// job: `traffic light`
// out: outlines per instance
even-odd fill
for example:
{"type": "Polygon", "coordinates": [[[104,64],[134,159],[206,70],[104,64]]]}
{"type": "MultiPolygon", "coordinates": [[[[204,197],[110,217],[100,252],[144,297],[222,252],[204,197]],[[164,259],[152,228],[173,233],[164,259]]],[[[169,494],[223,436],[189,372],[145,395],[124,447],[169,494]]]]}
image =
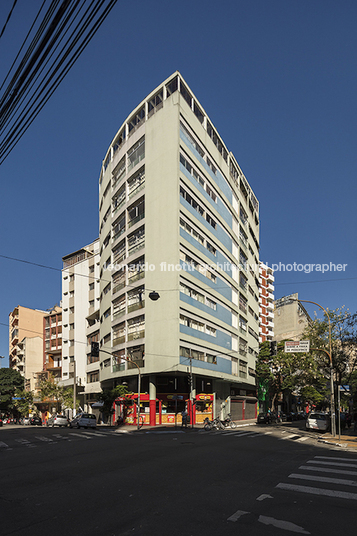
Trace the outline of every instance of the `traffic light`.
{"type": "Polygon", "coordinates": [[[270,356],[276,356],[277,354],[277,341],[271,341],[270,344],[270,356]]]}
{"type": "Polygon", "coordinates": [[[99,342],[91,342],[91,356],[94,357],[98,357],[99,359],[99,342]]]}

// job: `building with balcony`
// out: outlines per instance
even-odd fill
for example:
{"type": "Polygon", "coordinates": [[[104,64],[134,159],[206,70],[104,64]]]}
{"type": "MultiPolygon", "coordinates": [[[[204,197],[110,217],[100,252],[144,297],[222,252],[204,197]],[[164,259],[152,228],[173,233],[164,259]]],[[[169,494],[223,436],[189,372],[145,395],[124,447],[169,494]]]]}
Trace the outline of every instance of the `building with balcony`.
{"type": "Polygon", "coordinates": [[[295,293],[288,296],[282,297],[274,302],[274,339],[278,342],[284,340],[300,340],[300,339],[305,328],[311,322],[311,318],[302,304],[297,302],[298,297],[298,293],[295,293]]]}
{"type": "Polygon", "coordinates": [[[9,315],[9,368],[19,371],[26,380],[31,380],[33,373],[42,370],[43,364],[43,317],[49,313],[46,311],[36,310],[18,305],[9,315]],[[37,340],[29,342],[32,338],[37,340]]]}
{"type": "MultiPolygon", "coordinates": [[[[76,377],[77,392],[80,399],[80,405],[84,408],[86,393],[87,376],[92,372],[92,365],[89,361],[88,354],[88,336],[92,336],[91,330],[88,331],[88,317],[91,323],[98,315],[100,294],[99,277],[99,238],[92,243],[62,258],[63,263],[62,276],[62,376],[61,383],[68,386],[74,386],[74,373],[76,377]]],[[[100,390],[99,379],[96,388],[100,390]]]]}
{"type": "MultiPolygon", "coordinates": [[[[259,254],[259,207],[258,202],[235,157],[228,149],[201,105],[180,74],[176,72],[145,98],[125,119],[109,147],[103,161],[99,182],[100,238],[100,361],[97,369],[102,387],[107,389],[126,381],[130,390],[137,394],[138,367],[141,373],[141,411],[147,423],[173,423],[177,414],[187,405],[194,422],[203,422],[205,416],[232,414],[234,419],[251,418],[256,415],[255,367],[259,338],[259,274],[257,270],[259,254]],[[156,302],[148,298],[153,290],[161,296],[156,302]]],[[[134,406],[126,414],[128,422],[136,422],[134,406]]]]}
{"type": "Polygon", "coordinates": [[[56,378],[61,379],[62,375],[62,308],[56,305],[50,312],[48,315],[43,318],[43,370],[50,374],[56,378]]]}
{"type": "Polygon", "coordinates": [[[274,279],[273,270],[268,266],[260,262],[259,265],[259,282],[260,286],[259,293],[259,342],[271,341],[275,340],[274,337],[274,279]]]}

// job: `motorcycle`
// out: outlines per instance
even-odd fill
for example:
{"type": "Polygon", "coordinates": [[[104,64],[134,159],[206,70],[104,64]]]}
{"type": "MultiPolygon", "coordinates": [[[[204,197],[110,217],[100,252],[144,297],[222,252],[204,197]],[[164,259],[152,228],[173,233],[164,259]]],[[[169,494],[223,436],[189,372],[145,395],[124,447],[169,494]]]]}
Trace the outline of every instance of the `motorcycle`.
{"type": "Polygon", "coordinates": [[[237,427],[236,423],[232,420],[230,412],[222,422],[225,428],[229,428],[229,427],[233,429],[237,427]]]}

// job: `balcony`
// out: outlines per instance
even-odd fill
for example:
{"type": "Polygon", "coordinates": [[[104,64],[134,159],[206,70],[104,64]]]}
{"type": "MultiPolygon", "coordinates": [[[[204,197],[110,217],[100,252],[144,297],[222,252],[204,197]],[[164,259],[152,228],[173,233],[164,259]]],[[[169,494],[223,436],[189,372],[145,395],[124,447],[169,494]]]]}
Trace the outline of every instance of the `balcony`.
{"type": "Polygon", "coordinates": [[[128,313],[130,313],[137,310],[141,309],[145,307],[145,300],[142,300],[130,305],[128,305],[128,313]]]}
{"type": "Polygon", "coordinates": [[[123,335],[118,337],[114,339],[113,340],[113,346],[117,346],[117,345],[125,343],[125,335],[123,335]]]}
{"type": "MultiPolygon", "coordinates": [[[[145,328],[144,330],[138,331],[132,333],[128,333],[128,341],[130,341],[140,339],[145,337],[145,328]]],[[[142,366],[144,365],[140,365],[138,366],[142,366]]],[[[128,368],[130,368],[129,366],[128,368]]]]}

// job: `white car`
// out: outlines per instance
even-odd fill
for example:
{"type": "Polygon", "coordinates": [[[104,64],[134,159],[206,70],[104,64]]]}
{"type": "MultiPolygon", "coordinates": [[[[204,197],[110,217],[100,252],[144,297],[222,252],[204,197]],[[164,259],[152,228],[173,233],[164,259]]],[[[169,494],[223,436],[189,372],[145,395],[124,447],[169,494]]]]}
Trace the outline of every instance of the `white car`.
{"type": "Polygon", "coordinates": [[[96,418],[94,414],[84,413],[80,413],[70,422],[70,426],[71,428],[75,427],[79,428],[81,427],[88,428],[88,427],[92,428],[96,428],[97,423],[96,422],[96,418]]]}
{"type": "Polygon", "coordinates": [[[63,415],[52,415],[48,420],[46,425],[47,427],[51,426],[52,427],[56,426],[63,427],[61,426],[67,427],[69,423],[69,422],[68,418],[63,415]]]}
{"type": "Polygon", "coordinates": [[[327,431],[330,427],[330,419],[329,415],[326,414],[321,412],[314,412],[309,414],[306,420],[306,429],[309,430],[327,431]]]}

